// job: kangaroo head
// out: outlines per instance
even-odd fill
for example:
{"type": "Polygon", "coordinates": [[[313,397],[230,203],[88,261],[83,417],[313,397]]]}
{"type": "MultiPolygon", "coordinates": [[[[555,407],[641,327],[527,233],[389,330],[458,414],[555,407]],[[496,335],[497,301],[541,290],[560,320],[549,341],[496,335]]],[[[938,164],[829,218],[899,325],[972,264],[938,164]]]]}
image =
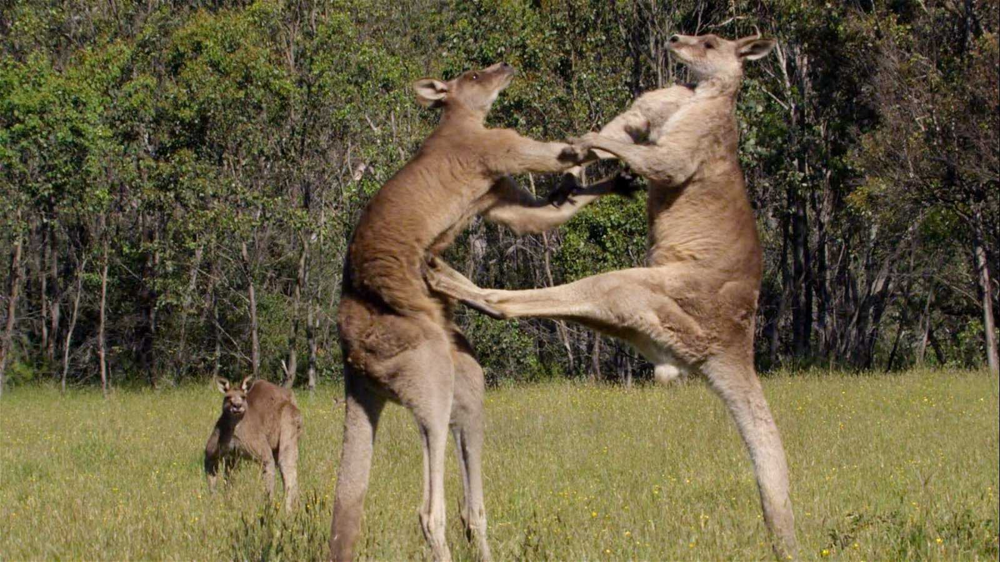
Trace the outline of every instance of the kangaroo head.
{"type": "Polygon", "coordinates": [[[744,61],[762,58],[770,52],[776,43],[773,39],[763,39],[758,36],[752,36],[732,41],[711,34],[702,36],[673,35],[669,41],[668,48],[680,61],[694,72],[698,81],[715,78],[738,80],[742,75],[742,66],[744,61]]]}
{"type": "Polygon", "coordinates": [[[229,380],[219,377],[216,378],[217,389],[224,395],[223,404],[223,414],[240,420],[246,412],[247,405],[246,395],[251,386],[252,375],[243,379],[239,386],[232,385],[229,380]]]}
{"type": "Polygon", "coordinates": [[[420,79],[413,83],[418,103],[425,107],[431,108],[442,107],[446,111],[460,108],[471,112],[483,120],[500,92],[509,85],[515,73],[515,69],[504,61],[480,70],[470,70],[449,81],[445,82],[429,78],[420,79]]]}

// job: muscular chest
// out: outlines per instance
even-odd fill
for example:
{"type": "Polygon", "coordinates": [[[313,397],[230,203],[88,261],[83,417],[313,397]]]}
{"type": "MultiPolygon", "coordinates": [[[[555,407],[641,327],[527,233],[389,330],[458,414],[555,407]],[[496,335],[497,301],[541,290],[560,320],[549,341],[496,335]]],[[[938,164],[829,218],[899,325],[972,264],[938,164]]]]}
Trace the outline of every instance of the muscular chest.
{"type": "Polygon", "coordinates": [[[456,213],[456,218],[434,241],[429,248],[428,251],[434,255],[438,255],[448,248],[459,234],[466,229],[475,217],[482,212],[489,206],[490,202],[488,190],[483,189],[473,200],[466,201],[460,212],[456,213]]]}
{"type": "Polygon", "coordinates": [[[220,440],[220,453],[224,456],[242,458],[259,458],[260,452],[256,450],[259,446],[255,447],[255,441],[251,439],[246,427],[238,423],[231,433],[223,434],[220,440]]]}

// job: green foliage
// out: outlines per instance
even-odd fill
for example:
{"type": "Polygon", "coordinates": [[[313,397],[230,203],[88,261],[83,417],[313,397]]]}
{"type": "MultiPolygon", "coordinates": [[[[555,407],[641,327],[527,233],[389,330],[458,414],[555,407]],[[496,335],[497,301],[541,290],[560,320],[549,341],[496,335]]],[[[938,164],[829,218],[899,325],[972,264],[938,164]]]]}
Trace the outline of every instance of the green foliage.
{"type": "Polygon", "coordinates": [[[539,360],[534,340],[523,328],[517,320],[494,321],[480,315],[471,315],[466,319],[465,326],[475,349],[476,357],[484,369],[488,384],[494,385],[503,380],[515,382],[536,382],[548,377],[544,366],[539,360]]]}
{"type": "Polygon", "coordinates": [[[15,359],[8,366],[5,375],[6,383],[15,386],[33,382],[37,380],[38,371],[30,365],[15,359]]]}
{"type": "Polygon", "coordinates": [[[565,233],[563,242],[555,260],[561,267],[569,279],[578,279],[594,273],[640,266],[645,263],[647,221],[644,198],[638,197],[632,200],[612,198],[597,202],[593,209],[572,223],[565,233]]]}
{"type": "MultiPolygon", "coordinates": [[[[505,61],[519,68],[518,76],[497,102],[487,122],[544,140],[562,139],[600,128],[641,92],[688,79],[666,50],[670,34],[712,31],[731,38],[761,32],[780,41],[775,54],[749,65],[736,110],[741,132],[740,156],[765,249],[765,278],[758,319],[760,365],[836,363],[867,369],[890,356],[897,327],[902,331],[895,366],[913,364],[926,291],[936,292],[928,320],[949,363],[976,363],[972,326],[981,313],[967,250],[972,240],[997,228],[997,17],[976,3],[970,20],[939,2],[864,5],[783,0],[769,7],[755,3],[547,1],[500,0],[403,3],[373,0],[322,3],[281,1],[168,3],[13,0],[0,16],[0,272],[7,273],[13,239],[28,245],[14,342],[20,357],[44,370],[58,369],[59,348],[66,334],[78,263],[89,263],[70,369],[71,380],[95,381],[100,275],[109,252],[106,335],[113,378],[177,378],[220,369],[235,373],[250,368],[250,286],[257,293],[262,366],[272,374],[291,348],[307,355],[304,313],[314,312],[318,371],[334,377],[339,371],[335,317],[344,252],[359,214],[373,194],[414,154],[438,117],[413,103],[410,83],[421,76],[451,77],[466,69],[505,61]],[[307,245],[307,278],[296,301],[299,258],[307,245]],[[55,305],[63,316],[48,335],[41,326],[55,305]]],[[[563,283],[603,271],[643,264],[647,232],[643,202],[611,198],[593,206],[556,233],[514,240],[504,229],[477,223],[457,241],[453,259],[482,285],[523,288],[563,283]]],[[[588,362],[568,359],[591,354],[592,338],[580,328],[562,340],[550,321],[524,320],[516,330],[471,315],[466,326],[494,379],[584,374],[588,362]]],[[[536,174],[515,179],[544,195],[556,179],[536,174]]],[[[989,264],[998,263],[996,237],[983,237],[989,264]]],[[[603,369],[621,369],[618,351],[602,358],[603,369]]],[[[613,173],[616,165],[604,163],[592,177],[613,173]]],[[[642,368],[628,357],[629,372],[642,368]]]]}

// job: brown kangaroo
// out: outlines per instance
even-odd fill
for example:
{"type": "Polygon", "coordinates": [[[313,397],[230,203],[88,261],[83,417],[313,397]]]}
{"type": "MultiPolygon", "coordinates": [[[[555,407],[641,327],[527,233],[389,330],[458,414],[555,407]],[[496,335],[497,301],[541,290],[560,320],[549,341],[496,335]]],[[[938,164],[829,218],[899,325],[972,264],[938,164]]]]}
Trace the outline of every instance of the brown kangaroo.
{"type": "Polygon", "coordinates": [[[262,464],[268,497],[273,496],[276,464],[281,472],[285,494],[284,508],[291,511],[297,503],[298,493],[297,475],[298,439],[302,431],[302,419],[292,391],[259,379],[250,384],[251,377],[246,377],[238,387],[232,385],[227,379],[216,378],[218,388],[224,395],[222,412],[207,442],[205,452],[205,468],[210,488],[214,491],[216,485],[219,463],[227,457],[247,456],[262,464]]]}
{"type": "Polygon", "coordinates": [[[589,133],[575,146],[583,152],[596,148],[619,157],[650,183],[648,206],[650,247],[647,266],[593,276],[562,286],[536,290],[510,291],[481,289],[437,259],[430,259],[427,279],[432,288],[497,317],[543,317],[576,321],[629,342],[653,364],[655,378],[666,381],[688,371],[703,375],[728,408],[749,451],[754,467],[766,524],[776,538],[773,549],[780,558],[795,557],[797,552],[785,452],[753,366],[754,321],[762,272],[762,252],[738,159],[738,131],[734,105],[741,81],[743,61],[764,57],[774,46],[774,41],[751,37],[734,41],[708,36],[672,36],[669,46],[674,55],[691,69],[698,81],[694,90],[679,85],[644,97],[607,127],[610,135],[589,133]],[[665,103],[658,108],[637,106],[658,98],[665,103]],[[636,145],[633,140],[653,137],[652,145],[636,145]]]}
{"type": "Polygon", "coordinates": [[[611,180],[591,186],[558,207],[539,200],[516,185],[507,174],[563,171],[580,162],[570,144],[533,141],[511,130],[485,128],[484,119],[497,96],[511,81],[515,70],[503,62],[478,71],[469,71],[447,82],[424,78],[413,84],[420,105],[442,108],[439,124],[412,159],[389,180],[373,198],[360,219],[347,252],[338,322],[345,365],[345,414],[343,447],[336,488],[330,542],[331,559],[351,560],[360,525],[378,419],[387,400],[401,404],[411,411],[419,429],[424,457],[423,503],[419,511],[420,526],[436,560],[451,559],[445,539],[444,456],[449,425],[455,440],[464,488],[461,518],[482,559],[489,559],[481,468],[484,377],[468,343],[453,321],[447,298],[430,293],[421,275],[424,256],[442,253],[475,215],[507,225],[519,233],[537,232],[560,225],[590,201],[606,193],[628,191],[627,181],[611,180]]]}

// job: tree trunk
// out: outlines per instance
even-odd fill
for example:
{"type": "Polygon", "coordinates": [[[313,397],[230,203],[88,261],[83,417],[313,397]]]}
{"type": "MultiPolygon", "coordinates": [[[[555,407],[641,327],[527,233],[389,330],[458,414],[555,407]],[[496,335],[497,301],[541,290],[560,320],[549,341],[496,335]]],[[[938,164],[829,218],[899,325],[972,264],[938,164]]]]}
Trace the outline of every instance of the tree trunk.
{"type": "Polygon", "coordinates": [[[157,321],[156,311],[158,298],[156,282],[157,268],[159,261],[157,227],[149,224],[154,221],[141,212],[139,216],[138,236],[145,250],[145,257],[139,273],[139,293],[136,299],[136,303],[141,320],[136,331],[136,339],[134,344],[141,371],[146,374],[148,382],[152,388],[156,388],[157,378],[154,353],[157,321]]]}
{"type": "Polygon", "coordinates": [[[180,313],[181,317],[180,323],[181,325],[177,352],[175,358],[175,365],[174,369],[178,378],[182,377],[190,363],[186,355],[186,332],[189,310],[192,300],[192,296],[197,286],[198,274],[201,264],[204,246],[200,242],[196,249],[189,276],[189,280],[187,291],[184,296],[180,313]]]}
{"type": "Polygon", "coordinates": [[[829,365],[831,358],[831,336],[833,325],[833,306],[830,285],[830,234],[833,206],[832,200],[834,196],[830,184],[831,171],[827,170],[824,175],[822,195],[814,195],[812,199],[815,207],[814,214],[814,221],[816,225],[817,239],[814,258],[815,270],[813,277],[814,293],[817,299],[816,322],[816,332],[818,339],[816,347],[817,355],[822,358],[824,363],[829,365]]]}
{"type": "Polygon", "coordinates": [[[47,359],[51,362],[55,361],[56,344],[61,318],[61,295],[59,282],[57,237],[55,229],[51,224],[49,227],[49,273],[51,277],[51,281],[49,285],[50,293],[49,317],[50,321],[48,345],[46,352],[47,359]]]}
{"type": "Polygon", "coordinates": [[[909,321],[909,315],[908,313],[910,301],[909,294],[909,286],[906,287],[904,295],[903,309],[899,319],[897,331],[886,366],[885,371],[888,372],[892,370],[897,354],[902,335],[905,330],[906,325],[909,321]]]}
{"type": "Polygon", "coordinates": [[[919,367],[923,365],[925,360],[925,354],[928,342],[931,322],[930,314],[930,310],[934,294],[934,284],[932,281],[928,287],[928,292],[921,320],[921,336],[919,340],[915,354],[915,366],[919,367]]]}
{"type": "Polygon", "coordinates": [[[251,320],[251,352],[252,374],[255,379],[259,377],[260,353],[258,326],[257,306],[254,281],[246,242],[241,240],[241,255],[244,263],[248,284],[249,311],[251,320]]]}
{"type": "Polygon", "coordinates": [[[942,367],[946,365],[946,358],[940,345],[934,333],[933,326],[928,331],[928,338],[938,360],[938,364],[942,367]]]}
{"type": "Polygon", "coordinates": [[[218,355],[221,345],[221,335],[218,323],[218,316],[216,304],[216,287],[220,277],[218,266],[218,255],[213,255],[208,266],[207,281],[205,289],[200,320],[201,325],[211,328],[210,338],[213,345],[213,353],[199,359],[199,368],[210,368],[206,363],[211,362],[211,370],[213,378],[218,375],[218,355]]]}
{"type": "MultiPolygon", "coordinates": [[[[558,336],[566,351],[566,355],[570,372],[575,372],[575,359],[567,325],[564,321],[560,320],[555,321],[558,336]]],[[[555,285],[550,263],[550,256],[551,250],[547,231],[541,233],[543,245],[543,260],[544,270],[549,287],[554,287],[555,285]]],[[[533,175],[529,174],[529,183],[532,195],[537,197],[533,175]]]]}
{"type": "Polygon", "coordinates": [[[804,197],[795,191],[794,187],[789,190],[789,205],[791,213],[791,233],[793,272],[791,302],[793,333],[793,353],[796,359],[804,359],[809,355],[810,347],[812,319],[812,284],[810,280],[810,264],[808,242],[808,218],[804,197]]]}
{"type": "Polygon", "coordinates": [[[313,304],[310,300],[307,305],[306,337],[309,351],[307,372],[308,380],[308,387],[310,391],[314,391],[316,386],[317,344],[316,333],[319,324],[315,319],[316,317],[313,304]]]}
{"type": "MultiPolygon", "coordinates": [[[[897,354],[901,337],[910,321],[910,315],[911,293],[912,285],[911,278],[907,277],[902,290],[902,303],[901,310],[898,321],[898,327],[887,363],[886,373],[892,370],[897,354]]],[[[916,251],[916,244],[912,244],[910,250],[910,255],[908,272],[912,273],[914,270],[914,263],[916,251]]]]}
{"type": "Polygon", "coordinates": [[[106,399],[108,392],[107,362],[106,353],[106,305],[107,285],[109,266],[109,242],[107,238],[107,233],[104,226],[105,222],[103,215],[101,219],[103,237],[102,250],[101,293],[99,309],[98,346],[98,354],[102,393],[106,399]]]}
{"type": "Polygon", "coordinates": [[[893,281],[890,266],[891,260],[886,260],[883,266],[884,276],[884,282],[871,291],[871,297],[872,305],[870,309],[870,315],[866,315],[866,331],[861,333],[868,335],[861,338],[864,346],[863,368],[868,369],[873,368],[875,356],[874,351],[889,296],[892,292],[893,281]]]}
{"type": "Polygon", "coordinates": [[[48,287],[47,256],[48,252],[47,239],[47,228],[44,224],[39,227],[40,233],[40,251],[36,254],[37,264],[37,270],[39,281],[40,317],[41,335],[40,350],[47,350],[49,345],[49,324],[48,287]]]}
{"type": "Polygon", "coordinates": [[[252,372],[254,378],[259,378],[260,357],[259,328],[255,288],[253,281],[251,279],[248,290],[250,311],[251,317],[251,342],[252,346],[251,350],[252,372]]]}
{"type": "MultiPolygon", "coordinates": [[[[16,308],[21,281],[21,261],[23,250],[23,242],[19,232],[15,238],[9,277],[6,319],[2,340],[0,340],[0,397],[2,395],[5,379],[5,369],[11,351],[13,330],[15,325],[16,315],[16,308]]],[[[19,208],[16,222],[20,223],[21,213],[19,208]]]]}
{"type": "Polygon", "coordinates": [[[297,350],[298,336],[301,313],[301,297],[306,279],[306,265],[308,253],[308,240],[303,236],[301,241],[302,245],[299,260],[296,282],[293,293],[293,317],[290,336],[286,375],[283,385],[286,388],[294,388],[297,372],[297,350]]]}
{"type": "MultiPolygon", "coordinates": [[[[575,357],[569,334],[569,329],[565,322],[561,320],[556,320],[555,322],[559,338],[565,348],[567,356],[569,371],[574,373],[575,369],[575,357]]],[[[544,247],[544,256],[543,258],[544,268],[549,287],[555,287],[554,278],[552,274],[550,263],[550,248],[547,233],[542,232],[542,236],[544,247]]]]}
{"type": "Polygon", "coordinates": [[[63,365],[61,377],[61,391],[65,394],[68,371],[72,337],[78,317],[79,305],[82,294],[82,289],[83,275],[87,261],[85,258],[80,264],[77,271],[76,292],[70,322],[67,331],[63,348],[63,365]]]}
{"type": "Polygon", "coordinates": [[[601,371],[600,359],[601,351],[601,335],[595,331],[592,332],[594,340],[592,350],[592,376],[594,380],[602,380],[603,378],[601,371]]]}
{"type": "Polygon", "coordinates": [[[157,301],[158,297],[155,285],[155,279],[158,260],[158,252],[154,251],[148,259],[144,277],[143,304],[144,329],[140,343],[141,362],[142,368],[147,374],[148,382],[152,388],[156,388],[157,382],[155,351],[155,342],[157,326],[157,301]]]}
{"type": "Polygon", "coordinates": [[[213,294],[211,307],[213,318],[214,344],[212,374],[214,378],[220,375],[221,361],[222,339],[222,330],[219,321],[218,298],[213,294]]]}
{"type": "Polygon", "coordinates": [[[788,270],[789,221],[786,215],[781,218],[782,244],[780,261],[781,285],[782,289],[778,297],[778,304],[771,322],[767,326],[766,331],[769,344],[769,368],[775,369],[779,364],[780,341],[780,333],[781,323],[787,311],[791,288],[791,277],[788,270]]]}
{"type": "Polygon", "coordinates": [[[977,208],[975,217],[978,224],[974,225],[973,242],[977,281],[980,294],[983,318],[983,324],[987,364],[990,373],[994,375],[1000,374],[1000,358],[998,358],[998,350],[995,332],[995,319],[992,304],[991,282],[989,268],[983,241],[981,212],[977,208]]]}

